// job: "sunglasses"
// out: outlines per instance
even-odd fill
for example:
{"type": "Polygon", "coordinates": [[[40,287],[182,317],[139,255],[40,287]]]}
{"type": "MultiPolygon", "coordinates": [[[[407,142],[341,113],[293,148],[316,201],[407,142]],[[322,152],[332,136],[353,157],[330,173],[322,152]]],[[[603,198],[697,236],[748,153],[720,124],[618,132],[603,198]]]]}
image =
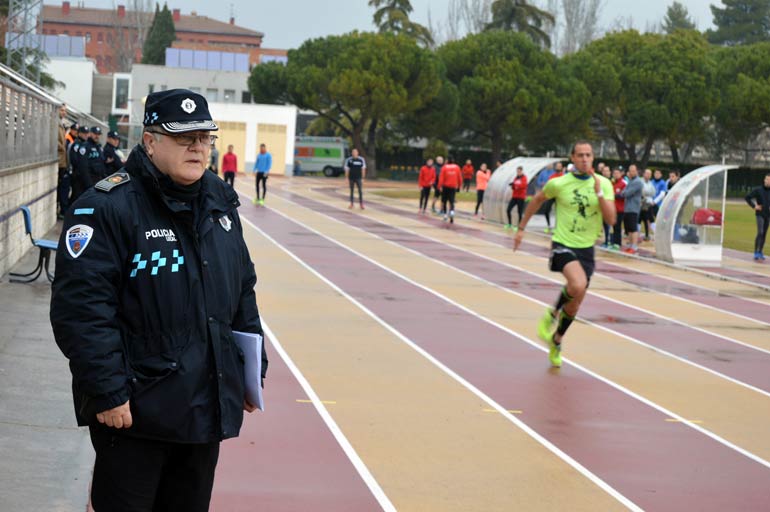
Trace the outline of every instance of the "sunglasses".
{"type": "Polygon", "coordinates": [[[175,134],[159,131],[152,131],[148,130],[149,133],[154,133],[166,136],[172,138],[179,146],[189,147],[198,142],[205,146],[208,146],[215,143],[219,136],[208,134],[197,135],[185,134],[175,134]]]}

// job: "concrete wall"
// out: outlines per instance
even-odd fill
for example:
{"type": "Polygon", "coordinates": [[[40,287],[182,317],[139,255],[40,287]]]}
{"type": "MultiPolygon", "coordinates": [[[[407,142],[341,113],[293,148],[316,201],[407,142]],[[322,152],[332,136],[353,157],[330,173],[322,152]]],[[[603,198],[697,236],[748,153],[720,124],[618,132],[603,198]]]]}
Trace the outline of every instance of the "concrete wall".
{"type": "Polygon", "coordinates": [[[93,77],[96,69],[94,63],[90,59],[76,58],[54,57],[45,66],[47,71],[58,81],[64,83],[64,87],[56,88],[56,95],[62,100],[82,112],[92,113],[92,101],[93,77]]]}
{"type": "MultiPolygon", "coordinates": [[[[273,173],[291,175],[293,170],[295,139],[295,131],[297,112],[296,107],[255,104],[212,103],[209,105],[211,114],[215,121],[238,122],[246,123],[245,153],[240,156],[241,165],[239,171],[251,172],[257,155],[260,143],[267,143],[269,152],[273,153],[273,173]],[[259,125],[280,126],[285,127],[284,150],[283,158],[278,157],[275,153],[277,144],[271,144],[268,136],[260,135],[259,125]],[[283,160],[284,168],[279,170],[278,165],[283,160]]],[[[226,147],[219,145],[220,157],[226,151],[226,147]]]]}
{"type": "Polygon", "coordinates": [[[248,92],[247,81],[250,73],[201,70],[181,68],[170,68],[163,66],[134,64],[131,74],[131,97],[129,102],[131,111],[131,121],[135,123],[141,123],[144,110],[143,100],[149,94],[150,84],[155,91],[178,88],[194,88],[210,102],[223,102],[225,89],[235,91],[235,104],[241,104],[242,92],[248,92]],[[207,97],[207,90],[216,90],[217,98],[207,97]]]}
{"type": "MultiPolygon", "coordinates": [[[[32,234],[37,238],[45,238],[46,233],[56,225],[56,208],[57,160],[46,164],[36,164],[16,168],[0,170],[0,276],[4,276],[32,246],[29,238],[25,233],[23,217],[17,209],[23,205],[29,205],[33,222],[32,234]]],[[[18,269],[25,272],[33,269],[18,269]]]]}

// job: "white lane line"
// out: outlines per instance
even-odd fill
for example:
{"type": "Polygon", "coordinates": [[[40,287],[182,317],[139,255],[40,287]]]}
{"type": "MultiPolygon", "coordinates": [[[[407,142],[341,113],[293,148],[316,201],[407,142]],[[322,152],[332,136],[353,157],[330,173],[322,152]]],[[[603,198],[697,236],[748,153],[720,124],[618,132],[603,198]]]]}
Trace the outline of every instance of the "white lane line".
{"type": "MultiPolygon", "coordinates": [[[[678,355],[592,321],[579,317],[578,321],[615,335],[660,354],[701,370],[762,395],[770,397],[770,392],[678,355]]],[[[506,292],[544,306],[551,305],[489,281],[477,275],[464,271],[441,260],[438,260],[405,246],[398,242],[391,241],[373,233],[340,221],[323,213],[308,208],[286,198],[282,199],[305,209],[322,215],[337,223],[362,232],[414,254],[430,260],[506,292]]],[[[722,338],[726,341],[744,345],[757,351],[770,353],[760,348],[735,340],[665,317],[599,294],[588,290],[593,295],[624,307],[628,307],[653,316],[697,330],[709,335],[722,338]]],[[[459,246],[451,246],[452,248],[483,259],[552,283],[561,284],[558,280],[542,275],[459,246]]],[[[425,239],[443,245],[448,245],[440,240],[424,234],[415,232],[402,226],[391,226],[371,217],[367,217],[370,221],[379,223],[387,227],[408,233],[416,237],[425,239]]],[[[538,256],[524,251],[518,251],[538,259],[543,259],[538,256]]],[[[476,240],[466,235],[461,235],[471,240],[476,240]]],[[[329,207],[336,207],[323,203],[329,207]]]]}
{"type": "MultiPolygon", "coordinates": [[[[272,243],[281,249],[289,256],[336,292],[340,294],[388,331],[425,358],[465,388],[482,400],[490,407],[494,409],[558,457],[629,509],[641,512],[642,509],[583,466],[541,435],[528,426],[492,399],[452,370],[382,319],[350,295],[317,271],[246,218],[241,216],[242,220],[272,243]]],[[[286,218],[290,221],[311,231],[313,230],[289,218],[275,209],[270,210],[286,218]]],[[[320,236],[326,238],[322,234],[315,232],[320,236]]]]}
{"type": "MultiPolygon", "coordinates": [[[[389,512],[396,512],[396,509],[384,492],[334,420],[312,387],[284,349],[275,333],[271,330],[266,322],[262,318],[262,327],[271,342],[272,346],[282,359],[298,382],[344,452],[374,496],[384,511],[389,512]]],[[[247,219],[242,216],[242,220],[259,231],[279,247],[284,249],[247,219]]]]}
{"type": "MultiPolygon", "coordinates": [[[[373,260],[367,256],[324,234],[289,217],[278,210],[272,209],[273,212],[335,244],[393,275],[496,327],[544,352],[548,350],[539,343],[502,325],[478,312],[458,303],[442,294],[415,281],[373,260]]],[[[633,398],[675,419],[731,449],[770,469],[770,462],[691,422],[683,417],[613,381],[581,365],[563,357],[563,359],[576,368],[633,398]]],[[[495,287],[499,286],[476,276],[450,266],[438,260],[432,259],[406,247],[400,247],[399,244],[382,239],[384,241],[421,257],[440,264],[495,287]]],[[[321,215],[339,224],[377,238],[381,237],[347,224],[315,210],[310,209],[286,199],[281,198],[285,201],[307,210],[317,215],[321,215]]],[[[748,387],[751,386],[736,380],[735,383],[748,387]]],[[[705,370],[721,376],[718,372],[704,368],[705,370]]],[[[646,345],[629,337],[628,340],[646,345]]],[[[699,366],[686,360],[681,360],[686,363],[699,366]]],[[[516,292],[511,292],[524,298],[526,297],[516,292]]],[[[731,377],[724,376],[727,380],[734,381],[731,377]]],[[[542,304],[539,300],[529,299],[542,304]]],[[[757,391],[764,393],[761,389],[757,391]]]]}

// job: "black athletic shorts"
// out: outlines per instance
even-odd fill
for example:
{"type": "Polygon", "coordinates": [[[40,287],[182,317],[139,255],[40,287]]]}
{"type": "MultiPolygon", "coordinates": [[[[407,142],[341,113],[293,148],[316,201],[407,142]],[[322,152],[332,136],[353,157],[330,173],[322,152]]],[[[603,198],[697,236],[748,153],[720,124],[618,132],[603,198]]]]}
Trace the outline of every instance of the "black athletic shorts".
{"type": "Polygon", "coordinates": [[[552,248],[549,260],[549,267],[551,271],[558,272],[562,272],[565,266],[572,261],[579,261],[585,272],[588,280],[590,280],[595,268],[594,253],[594,247],[577,249],[573,248],[569,248],[557,242],[552,242],[552,248]]]}
{"type": "Polygon", "coordinates": [[[639,231],[639,214],[635,212],[625,212],[623,215],[623,220],[624,228],[626,233],[633,233],[639,231]]]}

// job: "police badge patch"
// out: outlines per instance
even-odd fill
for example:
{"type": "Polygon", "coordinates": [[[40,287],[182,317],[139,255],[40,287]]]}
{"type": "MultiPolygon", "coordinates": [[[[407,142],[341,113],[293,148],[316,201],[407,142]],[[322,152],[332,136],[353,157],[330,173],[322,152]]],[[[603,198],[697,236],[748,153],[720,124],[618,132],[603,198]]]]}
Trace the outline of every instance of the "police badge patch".
{"type": "Polygon", "coordinates": [[[196,110],[197,106],[193,100],[189,98],[187,98],[182,102],[181,106],[182,110],[186,112],[187,114],[191,114],[196,110]]]}
{"type": "Polygon", "coordinates": [[[74,258],[78,258],[83,252],[91,240],[93,235],[93,229],[89,226],[80,224],[71,227],[67,230],[65,238],[66,240],[66,247],[70,255],[74,258]]]}
{"type": "Polygon", "coordinates": [[[223,216],[219,218],[219,222],[222,228],[227,232],[231,231],[232,222],[228,216],[226,215],[223,216]]]}

